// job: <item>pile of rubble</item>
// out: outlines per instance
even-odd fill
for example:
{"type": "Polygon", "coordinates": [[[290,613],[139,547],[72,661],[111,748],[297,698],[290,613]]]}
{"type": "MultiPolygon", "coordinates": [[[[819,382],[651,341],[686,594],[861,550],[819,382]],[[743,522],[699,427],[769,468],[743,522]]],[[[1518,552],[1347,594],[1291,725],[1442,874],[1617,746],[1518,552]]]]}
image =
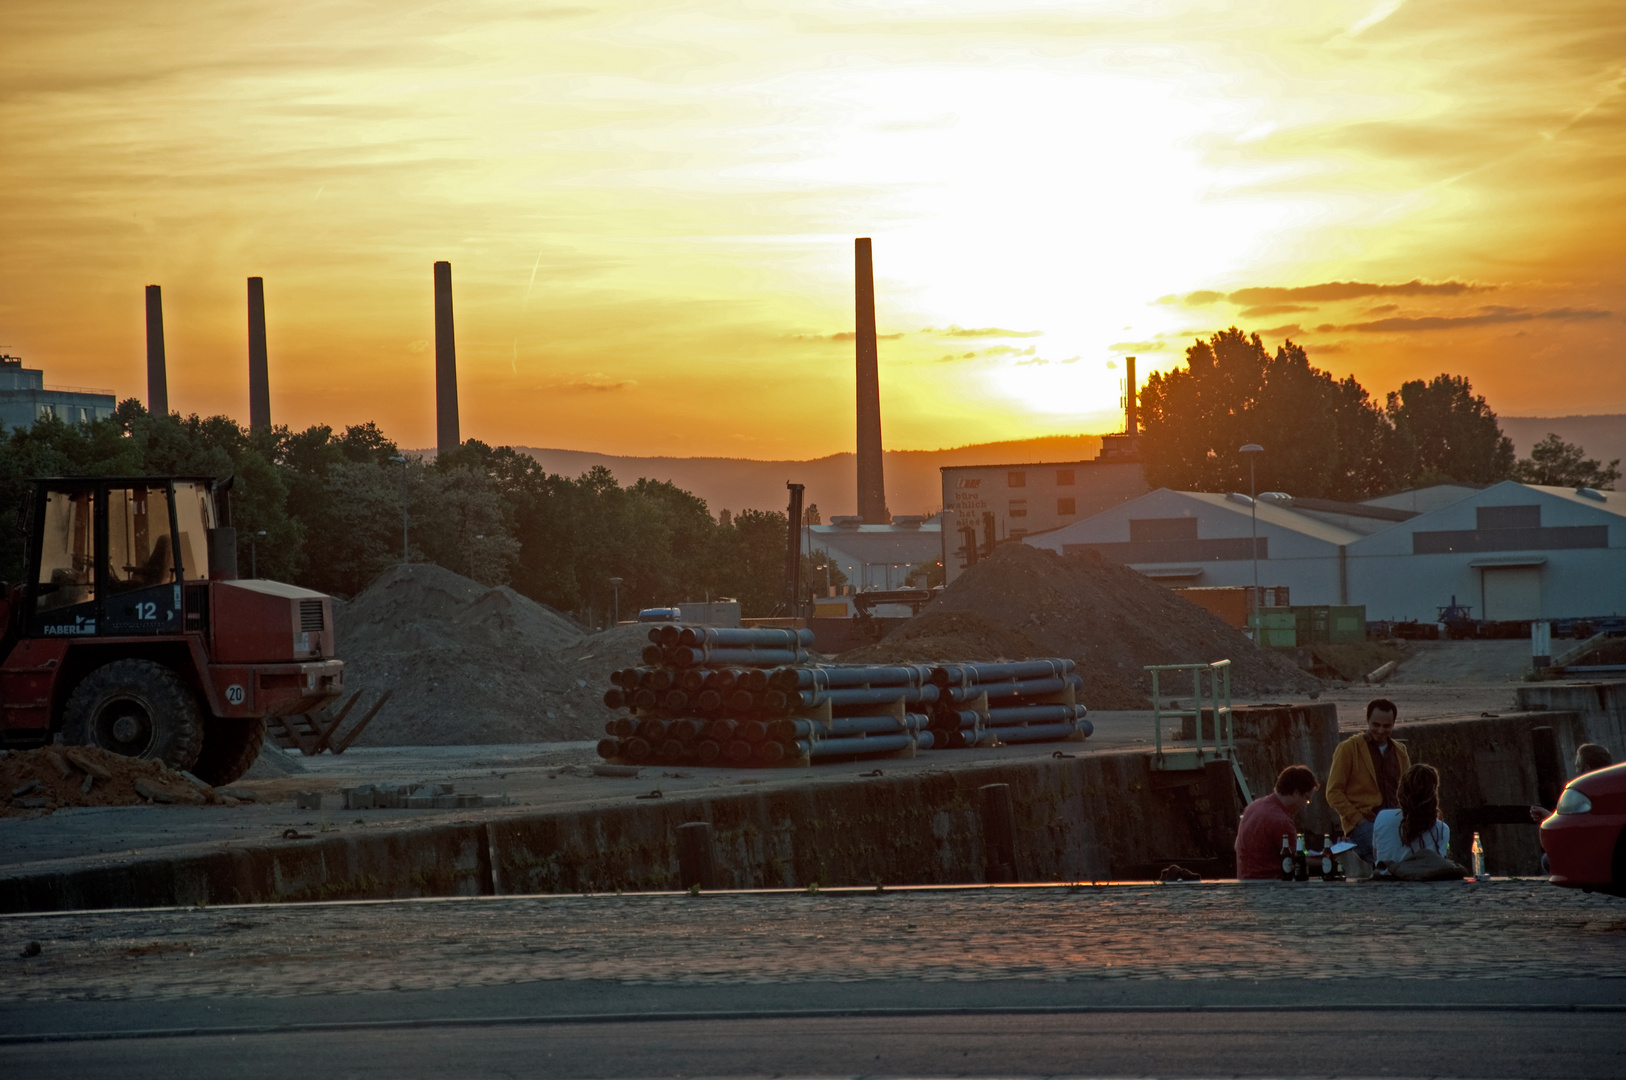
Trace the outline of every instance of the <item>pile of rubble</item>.
{"type": "Polygon", "coordinates": [[[0,816],[38,815],[66,807],[139,805],[143,804],[234,805],[258,798],[251,788],[236,786],[214,788],[189,773],[174,770],[159,760],[131,758],[94,747],[52,746],[30,750],[4,752],[0,759],[0,793],[6,797],[0,816]]]}

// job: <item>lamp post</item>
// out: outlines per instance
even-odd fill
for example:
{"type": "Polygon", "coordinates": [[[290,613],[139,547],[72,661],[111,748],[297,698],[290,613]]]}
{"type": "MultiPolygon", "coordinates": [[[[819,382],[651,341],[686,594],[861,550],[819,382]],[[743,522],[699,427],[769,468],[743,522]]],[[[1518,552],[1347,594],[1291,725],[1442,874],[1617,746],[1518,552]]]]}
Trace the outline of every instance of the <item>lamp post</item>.
{"type": "Polygon", "coordinates": [[[610,577],[608,580],[612,587],[613,592],[614,616],[612,625],[619,625],[619,585],[623,582],[623,578],[619,577],[610,577]]]}
{"type": "Polygon", "coordinates": [[[392,456],[389,460],[401,465],[402,469],[401,480],[401,499],[403,542],[403,563],[409,562],[408,524],[407,459],[403,456],[392,456]]]}
{"type": "Polygon", "coordinates": [[[1254,622],[1255,638],[1257,642],[1257,612],[1260,605],[1260,591],[1258,567],[1257,530],[1257,497],[1255,476],[1254,455],[1263,452],[1264,448],[1260,444],[1250,443],[1240,447],[1239,452],[1247,456],[1250,468],[1250,509],[1252,544],[1251,551],[1253,566],[1253,589],[1250,608],[1255,615],[1254,622]]]}
{"type": "Polygon", "coordinates": [[[259,530],[250,535],[251,557],[251,579],[257,579],[257,547],[256,542],[257,538],[267,536],[267,530],[259,530]]]}

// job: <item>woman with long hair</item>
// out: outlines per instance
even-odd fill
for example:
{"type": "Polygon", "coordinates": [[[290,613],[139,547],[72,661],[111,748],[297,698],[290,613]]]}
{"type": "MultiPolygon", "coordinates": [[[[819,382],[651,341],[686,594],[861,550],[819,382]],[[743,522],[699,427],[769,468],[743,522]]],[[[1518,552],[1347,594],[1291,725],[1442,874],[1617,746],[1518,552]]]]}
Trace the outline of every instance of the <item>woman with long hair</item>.
{"type": "Polygon", "coordinates": [[[1398,864],[1410,853],[1428,850],[1445,856],[1449,847],[1450,829],[1438,816],[1439,773],[1427,763],[1410,766],[1400,777],[1397,789],[1398,808],[1379,811],[1373,823],[1373,837],[1376,865],[1380,866],[1398,864]]]}

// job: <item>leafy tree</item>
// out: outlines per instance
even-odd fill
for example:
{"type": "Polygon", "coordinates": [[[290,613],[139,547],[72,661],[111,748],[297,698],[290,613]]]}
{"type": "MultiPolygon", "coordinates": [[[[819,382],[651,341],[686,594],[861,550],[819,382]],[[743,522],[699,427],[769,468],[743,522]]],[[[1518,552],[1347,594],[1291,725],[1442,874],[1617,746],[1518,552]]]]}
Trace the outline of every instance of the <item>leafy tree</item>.
{"type": "Polygon", "coordinates": [[[1565,442],[1556,433],[1550,433],[1533,447],[1530,457],[1517,461],[1512,470],[1512,478],[1526,484],[1563,487],[1589,487],[1601,490],[1613,489],[1614,482],[1621,477],[1620,459],[1611,460],[1606,467],[1598,459],[1585,459],[1583,447],[1565,442]]]}
{"type": "Polygon", "coordinates": [[[1260,490],[1280,489],[1299,496],[1347,499],[1368,497],[1386,489],[1387,473],[1384,456],[1388,423],[1353,377],[1338,381],[1310,364],[1305,350],[1289,340],[1270,355],[1257,334],[1249,335],[1234,326],[1186,349],[1187,369],[1152,374],[1140,396],[1144,428],[1140,449],[1149,482],[1158,487],[1207,491],[1246,490],[1249,468],[1238,448],[1247,443],[1263,444],[1256,481],[1260,490]]]}
{"type": "Polygon", "coordinates": [[[1496,418],[1482,395],[1475,395],[1467,377],[1442,374],[1429,381],[1409,381],[1387,396],[1386,414],[1393,427],[1391,466],[1395,488],[1409,488],[1444,482],[1487,485],[1510,477],[1516,460],[1511,440],[1502,434],[1496,418]]]}

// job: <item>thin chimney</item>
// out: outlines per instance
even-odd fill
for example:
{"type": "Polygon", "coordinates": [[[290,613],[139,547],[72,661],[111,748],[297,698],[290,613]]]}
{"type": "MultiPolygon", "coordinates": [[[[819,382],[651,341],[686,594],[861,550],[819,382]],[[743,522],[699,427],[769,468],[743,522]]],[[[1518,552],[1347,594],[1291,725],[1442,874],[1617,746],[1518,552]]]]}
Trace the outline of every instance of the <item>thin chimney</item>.
{"type": "Polygon", "coordinates": [[[148,285],[145,292],[148,383],[147,405],[150,415],[168,416],[167,387],[164,336],[160,285],[148,285]]]}
{"type": "Polygon", "coordinates": [[[460,444],[451,273],[449,261],[439,261],[434,264],[437,431],[437,450],[444,451],[456,449],[460,444]]]}
{"type": "Polygon", "coordinates": [[[1125,416],[1125,433],[1131,437],[1138,436],[1138,416],[1136,370],[1136,357],[1129,355],[1126,359],[1126,387],[1124,400],[1125,416]]]}
{"type": "Polygon", "coordinates": [[[889,524],[891,519],[885,500],[878,374],[878,355],[871,239],[858,237],[855,242],[856,387],[857,395],[857,477],[858,513],[865,524],[889,524]]]}
{"type": "Polygon", "coordinates": [[[270,430],[271,424],[265,308],[263,277],[249,277],[247,281],[248,308],[250,424],[250,431],[270,430]]]}

